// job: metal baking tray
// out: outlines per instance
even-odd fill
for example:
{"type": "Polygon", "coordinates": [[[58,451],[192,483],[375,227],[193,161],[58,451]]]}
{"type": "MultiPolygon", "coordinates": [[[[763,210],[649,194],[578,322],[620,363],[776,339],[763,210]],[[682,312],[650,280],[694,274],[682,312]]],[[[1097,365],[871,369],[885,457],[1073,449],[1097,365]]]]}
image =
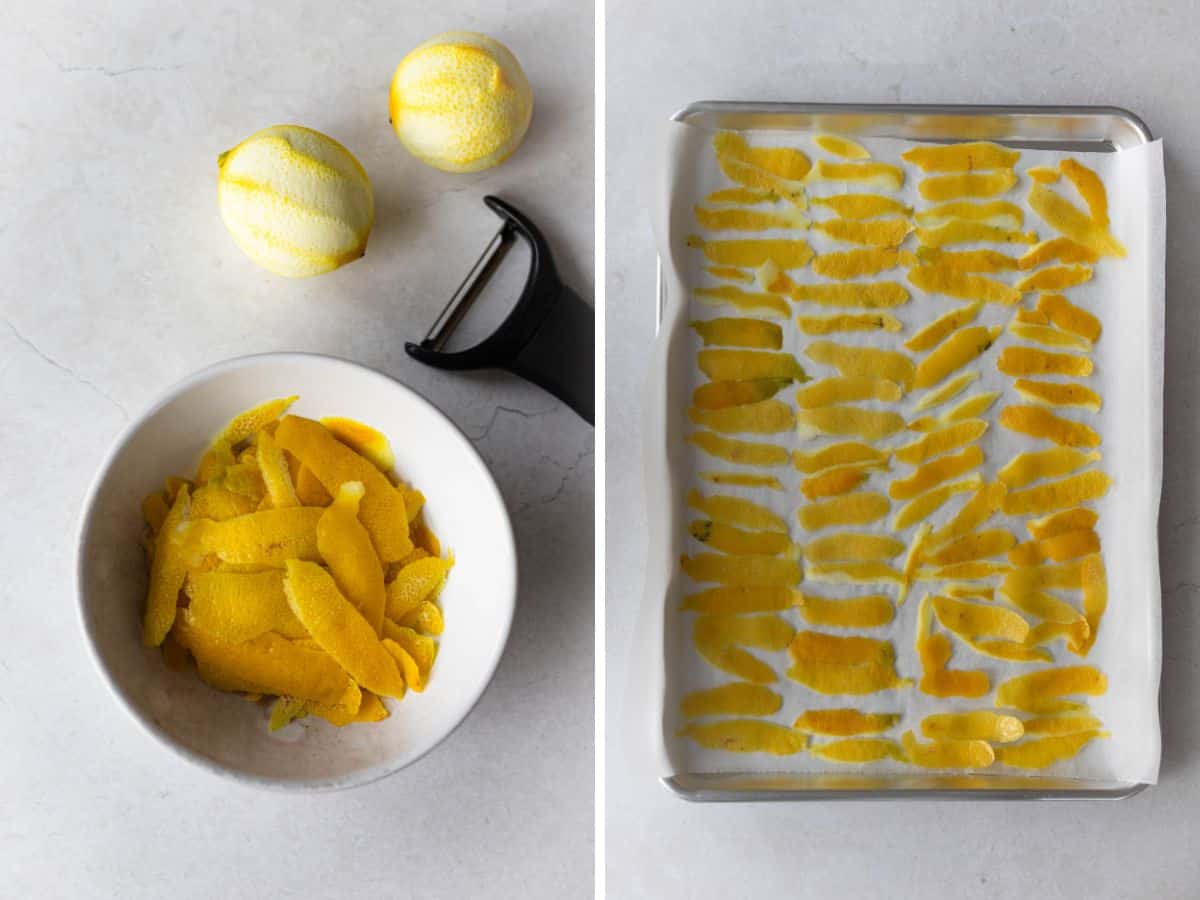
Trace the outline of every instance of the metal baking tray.
{"type": "MultiPolygon", "coordinates": [[[[1030,106],[914,104],[867,104],[704,101],[690,104],[673,115],[672,120],[715,130],[797,131],[818,130],[851,136],[884,137],[944,143],[984,139],[1020,148],[1086,152],[1113,152],[1152,142],[1150,129],[1136,114],[1122,108],[1103,106],[1030,106]]],[[[1032,800],[1037,799],[1119,799],[1133,796],[1148,786],[1141,783],[1103,783],[1062,778],[966,775],[915,775],[889,776],[862,774],[765,775],[758,773],[678,774],[660,780],[674,794],[692,802],[744,802],[838,800],[922,799],[1032,800]]],[[[660,260],[657,275],[657,326],[661,326],[667,296],[660,260]]]]}

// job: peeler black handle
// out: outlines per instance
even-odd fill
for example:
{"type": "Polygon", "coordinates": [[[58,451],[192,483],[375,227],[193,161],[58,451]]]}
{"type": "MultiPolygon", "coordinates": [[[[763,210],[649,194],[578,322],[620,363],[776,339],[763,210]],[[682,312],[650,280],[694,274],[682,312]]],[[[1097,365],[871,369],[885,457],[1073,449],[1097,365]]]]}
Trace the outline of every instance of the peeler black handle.
{"type": "Polygon", "coordinates": [[[503,368],[531,381],[558,397],[589,423],[594,424],[594,317],[592,308],[559,279],[548,244],[541,233],[524,214],[498,197],[488,195],[483,201],[503,219],[503,227],[439,316],[429,334],[419,343],[406,343],[405,350],[415,359],[430,366],[450,370],[503,368]],[[495,332],[473,347],[449,353],[441,349],[497,266],[499,260],[518,235],[530,246],[530,271],[519,299],[495,332]]]}
{"type": "Polygon", "coordinates": [[[568,287],[560,284],[560,297],[551,306],[541,324],[512,363],[511,371],[538,385],[558,397],[590,424],[594,424],[594,311],[568,287]]]}

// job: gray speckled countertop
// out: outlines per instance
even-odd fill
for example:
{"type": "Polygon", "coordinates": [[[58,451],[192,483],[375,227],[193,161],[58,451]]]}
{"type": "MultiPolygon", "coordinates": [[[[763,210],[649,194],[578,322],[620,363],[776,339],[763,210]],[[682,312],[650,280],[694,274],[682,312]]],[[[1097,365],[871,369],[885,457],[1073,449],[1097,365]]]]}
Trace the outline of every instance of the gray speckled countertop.
{"type": "Polygon", "coordinates": [[[1200,427],[1192,407],[1200,376],[1197,354],[1200,308],[1191,298],[1200,274],[1197,258],[1200,125],[1194,111],[1194,42],[1200,23],[1194,4],[998,2],[986,7],[965,3],[888,4],[852,1],[799,6],[763,1],[664,0],[655,4],[613,0],[608,3],[607,279],[608,414],[607,445],[609,721],[607,824],[608,890],[612,898],[846,897],[1067,898],[1188,898],[1200,895],[1200,864],[1192,848],[1200,834],[1194,814],[1200,799],[1200,727],[1196,713],[1200,632],[1200,487],[1194,458],[1200,427]],[[652,160],[644,138],[677,108],[699,99],[1091,104],[1121,105],[1138,113],[1165,142],[1169,218],[1165,470],[1160,532],[1164,614],[1163,761],[1160,785],[1124,802],[984,803],[911,802],[716,806],[686,805],[650,779],[633,778],[623,760],[620,705],[645,552],[639,441],[641,385],[654,328],[654,249],[644,197],[652,160]]]}
{"type": "Polygon", "coordinates": [[[0,622],[0,894],[32,897],[389,897],[523,896],[553,898],[590,896],[592,881],[593,432],[557,400],[510,376],[437,374],[406,357],[402,341],[419,338],[499,223],[480,201],[491,190],[517,203],[551,235],[566,280],[592,296],[593,13],[550,0],[513,6],[481,0],[451,4],[114,2],[49,1],[7,3],[0,31],[0,272],[0,622]],[[287,796],[231,786],[161,751],[109,698],[82,644],[72,584],[75,518],[85,489],[112,438],[169,384],[218,359],[270,350],[307,350],[343,356],[379,369],[431,398],[468,434],[494,471],[515,522],[522,584],[511,640],[494,682],[465,725],[429,757],[378,785],[333,795],[287,796]],[[333,274],[292,282],[256,268],[235,246],[219,220],[216,201],[216,155],[261,127],[298,122],[333,135],[359,156],[373,180],[378,211],[367,257],[333,274]],[[387,92],[393,69],[409,48],[451,27],[485,31],[507,43],[523,63],[537,97],[533,126],[518,154],[500,168],[469,177],[440,174],[407,156],[387,123],[387,92]]]}

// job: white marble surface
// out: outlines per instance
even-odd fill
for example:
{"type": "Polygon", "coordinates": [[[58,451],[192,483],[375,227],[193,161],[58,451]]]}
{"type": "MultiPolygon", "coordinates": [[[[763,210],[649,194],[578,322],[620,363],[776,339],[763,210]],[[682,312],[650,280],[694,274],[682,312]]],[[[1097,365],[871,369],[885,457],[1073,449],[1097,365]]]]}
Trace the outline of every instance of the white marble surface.
{"type": "Polygon", "coordinates": [[[420,336],[497,225],[480,198],[496,191],[529,212],[553,238],[566,279],[589,297],[592,285],[592,14],[590,8],[553,0],[515,5],[484,0],[437,4],[116,2],[111,4],[41,0],[5,4],[0,36],[0,267],[0,624],[0,895],[33,897],[339,897],[590,896],[592,880],[593,463],[591,430],[554,399],[510,376],[439,374],[408,360],[401,342],[420,336]],[[429,758],[376,786],[318,797],[268,794],[219,781],[162,752],[108,697],[85,652],[72,589],[73,530],[83,492],[111,439],[168,384],[215,360],[248,353],[283,349],[328,352],[382,369],[431,398],[468,433],[494,470],[514,519],[520,551],[521,589],[513,635],[495,681],[466,724],[429,758]],[[255,268],[235,247],[217,217],[216,155],[258,128],[281,122],[298,122],[335,135],[363,161],[374,183],[378,214],[367,257],[336,273],[305,281],[287,281],[255,268]],[[499,169],[473,176],[444,176],[407,157],[387,124],[387,86],[401,55],[425,38],[452,27],[482,30],[506,42],[523,62],[537,98],[533,127],[518,154],[499,169]]]}
{"type": "Polygon", "coordinates": [[[1192,400],[1200,384],[1200,308],[1191,299],[1200,271],[1197,259],[1200,126],[1194,112],[1194,38],[1200,25],[1195,4],[1130,2],[1121,4],[1032,2],[888,4],[855,0],[802,6],[763,0],[664,0],[658,4],[608,0],[608,255],[607,604],[609,725],[607,822],[608,888],[612,898],[804,897],[1189,898],[1200,895],[1196,813],[1200,800],[1200,731],[1197,718],[1200,569],[1200,490],[1193,456],[1200,432],[1192,400]],[[645,552],[639,449],[639,391],[654,322],[654,255],[642,190],[651,156],[645,139],[662,119],[690,101],[702,99],[1115,104],[1137,111],[1165,141],[1169,216],[1165,484],[1160,529],[1164,594],[1163,765],[1160,785],[1122,803],[875,803],[714,806],[687,805],[648,779],[630,777],[620,751],[619,709],[645,552]]]}

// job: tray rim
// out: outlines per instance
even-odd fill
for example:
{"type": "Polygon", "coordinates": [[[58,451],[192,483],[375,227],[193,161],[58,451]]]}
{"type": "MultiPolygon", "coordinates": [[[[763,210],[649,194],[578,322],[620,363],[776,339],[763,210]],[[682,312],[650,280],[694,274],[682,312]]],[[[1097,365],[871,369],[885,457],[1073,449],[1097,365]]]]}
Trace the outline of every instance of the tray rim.
{"type": "Polygon", "coordinates": [[[1050,120],[1055,118],[1072,117],[1084,119],[1099,119],[1107,117],[1125,122],[1138,136],[1138,144],[1150,143],[1154,139],[1151,131],[1142,118],[1126,108],[1112,105],[1054,105],[871,103],[792,102],[778,101],[709,101],[695,101],[680,109],[670,117],[672,121],[685,122],[699,115],[711,113],[747,113],[759,115],[802,114],[848,114],[888,116],[923,115],[958,116],[964,118],[983,115],[1013,118],[1020,116],[1050,120]]]}
{"type": "MultiPolygon", "coordinates": [[[[1151,785],[1141,782],[1104,787],[1050,788],[1023,787],[965,788],[942,787],[821,789],[816,787],[764,789],[751,786],[714,788],[686,786],[680,779],[702,777],[702,773],[678,773],[658,778],[661,784],[675,796],[693,803],[805,802],[828,800],[1013,800],[1116,800],[1134,797],[1151,785]]],[[[691,102],[670,116],[670,121],[685,122],[705,114],[795,115],[848,114],[902,117],[920,115],[958,116],[1025,117],[1049,120],[1066,117],[1120,121],[1131,129],[1136,139],[1123,147],[1141,146],[1154,140],[1152,131],[1141,117],[1126,108],[1110,105],[1059,105],[864,103],[705,100],[691,102]]],[[[656,336],[660,333],[667,296],[661,256],[656,253],[656,336]]],[[[1110,143],[1114,153],[1122,148],[1110,137],[1097,136],[1089,139],[1039,139],[1042,144],[1110,143]]],[[[719,773],[721,781],[756,780],[760,773],[719,773]]],[[[643,473],[649,479],[649,434],[644,436],[643,473]]],[[[661,732],[662,692],[655,699],[658,725],[661,732]]],[[[997,143],[1021,143],[1021,139],[996,138],[997,143]]],[[[923,134],[920,139],[936,142],[938,137],[923,134]]],[[[643,602],[649,606],[652,598],[646,595],[643,602]]],[[[647,575],[647,594],[651,586],[647,575]]],[[[654,535],[648,535],[652,547],[654,535]]]]}

